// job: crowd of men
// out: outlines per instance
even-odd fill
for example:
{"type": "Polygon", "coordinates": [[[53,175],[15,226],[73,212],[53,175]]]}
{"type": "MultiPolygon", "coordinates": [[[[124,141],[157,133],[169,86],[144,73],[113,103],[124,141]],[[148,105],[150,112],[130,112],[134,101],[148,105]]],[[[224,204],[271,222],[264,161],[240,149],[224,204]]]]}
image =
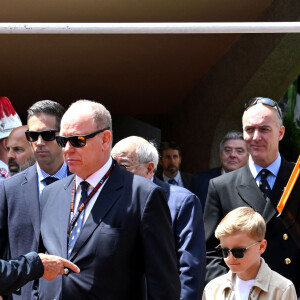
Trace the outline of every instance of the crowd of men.
{"type": "Polygon", "coordinates": [[[266,222],[268,247],[263,256],[267,264],[274,270],[292,281],[300,297],[300,250],[277,216],[276,206],[295,164],[285,161],[279,152],[279,143],[284,134],[281,111],[276,102],[268,98],[255,97],[246,103],[242,117],[243,133],[234,130],[227,133],[220,143],[220,167],[192,174],[181,172],[180,167],[182,156],[180,147],[174,142],[163,142],[158,149],[150,142],[141,137],[130,136],[112,145],[112,121],[110,113],[102,104],[87,100],[77,100],[66,111],[60,104],[50,100],[44,100],[34,103],[27,111],[27,125],[23,125],[7,97],[0,97],[0,178],[0,257],[6,260],[0,260],[0,295],[8,295],[14,299],[114,299],[196,300],[201,299],[205,284],[228,270],[215,250],[219,243],[214,235],[215,229],[224,216],[237,207],[248,206],[261,214],[266,222]]]}

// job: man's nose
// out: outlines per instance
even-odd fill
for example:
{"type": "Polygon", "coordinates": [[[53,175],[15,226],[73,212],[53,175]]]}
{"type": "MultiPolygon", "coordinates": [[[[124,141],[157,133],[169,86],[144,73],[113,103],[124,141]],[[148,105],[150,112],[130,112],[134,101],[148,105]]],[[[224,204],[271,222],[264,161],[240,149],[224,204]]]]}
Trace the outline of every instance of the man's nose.
{"type": "Polygon", "coordinates": [[[259,140],[260,138],[260,134],[258,130],[255,130],[253,134],[253,138],[251,139],[255,140],[259,140]]]}
{"type": "Polygon", "coordinates": [[[232,151],[231,149],[230,156],[233,157],[237,157],[238,153],[237,150],[233,149],[232,151]]]}
{"type": "Polygon", "coordinates": [[[45,142],[42,137],[43,136],[39,135],[37,141],[36,140],[37,145],[42,145],[40,144],[44,145],[45,143],[45,142]]]}
{"type": "Polygon", "coordinates": [[[16,156],[14,151],[10,150],[8,152],[8,158],[13,158],[14,160],[16,156]]]}
{"type": "Polygon", "coordinates": [[[68,141],[67,140],[65,147],[63,148],[64,152],[73,151],[74,150],[74,146],[72,146],[72,144],[68,141]]]}

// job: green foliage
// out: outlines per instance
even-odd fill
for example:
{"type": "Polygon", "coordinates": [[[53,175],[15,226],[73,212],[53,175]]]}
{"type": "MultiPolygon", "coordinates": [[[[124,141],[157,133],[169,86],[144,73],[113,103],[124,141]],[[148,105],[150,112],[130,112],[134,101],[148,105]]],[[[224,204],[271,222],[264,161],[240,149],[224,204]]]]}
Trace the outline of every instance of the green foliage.
{"type": "Polygon", "coordinates": [[[297,80],[290,86],[285,96],[288,100],[287,101],[287,107],[286,112],[283,118],[283,123],[285,127],[285,134],[283,139],[280,143],[280,151],[281,155],[289,161],[296,161],[300,153],[300,127],[299,129],[300,119],[294,121],[294,110],[296,103],[296,98],[297,92],[300,76],[299,76],[297,80]]]}

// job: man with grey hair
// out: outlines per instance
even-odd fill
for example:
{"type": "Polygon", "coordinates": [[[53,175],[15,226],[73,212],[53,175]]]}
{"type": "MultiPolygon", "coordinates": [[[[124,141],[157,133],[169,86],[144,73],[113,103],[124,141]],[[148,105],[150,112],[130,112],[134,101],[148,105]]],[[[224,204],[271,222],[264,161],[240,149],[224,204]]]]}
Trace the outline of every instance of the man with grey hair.
{"type": "Polygon", "coordinates": [[[112,156],[118,163],[120,167],[133,173],[144,177],[152,181],[163,189],[165,192],[172,219],[172,226],[177,252],[177,262],[181,283],[181,300],[201,300],[204,284],[206,263],[205,254],[205,245],[204,228],[200,202],[198,198],[186,189],[175,185],[168,184],[160,180],[154,175],[158,162],[158,153],[156,148],[151,143],[140,137],[132,136],[119,141],[112,149],[112,156]]]}
{"type": "Polygon", "coordinates": [[[191,186],[190,190],[198,196],[201,202],[202,208],[204,212],[205,204],[207,196],[209,182],[211,179],[240,168],[246,164],[248,159],[248,153],[244,139],[242,133],[233,129],[232,131],[227,132],[220,143],[220,156],[221,166],[216,168],[210,169],[206,171],[198,172],[194,173],[191,182],[191,186]]]}
{"type": "Polygon", "coordinates": [[[41,201],[41,235],[47,253],[53,254],[68,258],[80,267],[81,273],[77,274],[71,273],[61,279],[50,283],[40,279],[39,292],[39,299],[64,299],[68,300],[97,299],[120,299],[141,300],[145,299],[166,300],[179,300],[180,285],[176,262],[176,255],[171,226],[171,218],[163,191],[150,181],[123,170],[110,157],[112,136],[110,112],[98,102],[79,100],[71,105],[62,118],[60,135],[56,137],[58,145],[62,147],[64,158],[70,169],[74,174],[45,188],[41,201]]]}
{"type": "MultiPolygon", "coordinates": [[[[60,128],[60,121],[65,109],[59,103],[49,100],[43,100],[35,103],[28,109],[28,116],[27,118],[28,128],[25,132],[27,140],[30,144],[36,160],[36,164],[6,180],[0,182],[0,257],[2,257],[5,245],[8,243],[11,254],[11,257],[17,257],[29,252],[38,250],[38,246],[40,231],[40,196],[44,187],[56,180],[66,177],[68,173],[67,166],[63,159],[62,150],[57,144],[55,138],[60,128]]],[[[13,295],[13,300],[26,299],[31,299],[32,282],[30,282],[13,295]]]]}
{"type": "MultiPolygon", "coordinates": [[[[279,219],[276,208],[295,164],[286,161],[279,153],[279,141],[283,138],[285,129],[282,123],[282,113],[276,102],[271,99],[262,97],[255,97],[245,104],[242,120],[244,140],[250,153],[248,162],[244,167],[219,177],[212,179],[209,184],[208,194],[204,213],[207,253],[207,281],[227,272],[226,268],[221,258],[217,257],[215,248],[218,244],[218,240],[214,237],[214,232],[221,219],[230,211],[238,207],[245,206],[251,207],[261,214],[265,220],[267,225],[266,239],[269,246],[262,256],[271,268],[294,283],[299,298],[300,295],[300,250],[279,219]]],[[[248,245],[236,245],[243,247],[248,245]]]]}

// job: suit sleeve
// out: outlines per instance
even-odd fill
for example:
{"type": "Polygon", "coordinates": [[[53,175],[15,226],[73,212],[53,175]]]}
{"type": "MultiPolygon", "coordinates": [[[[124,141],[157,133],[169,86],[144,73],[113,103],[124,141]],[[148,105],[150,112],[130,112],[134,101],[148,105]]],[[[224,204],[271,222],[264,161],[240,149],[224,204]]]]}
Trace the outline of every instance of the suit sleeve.
{"type": "Polygon", "coordinates": [[[203,213],[205,205],[206,198],[206,194],[204,198],[203,194],[204,194],[202,190],[203,190],[203,186],[205,185],[206,181],[201,174],[197,173],[194,173],[192,177],[191,182],[190,191],[196,195],[199,199],[201,204],[202,212],[203,213]]]}
{"type": "Polygon", "coordinates": [[[8,225],[7,220],[8,212],[6,198],[5,190],[4,185],[4,181],[0,181],[0,258],[9,258],[4,255],[6,250],[8,249],[8,225]]]}
{"type": "Polygon", "coordinates": [[[9,261],[0,260],[0,295],[10,293],[24,285],[28,282],[32,280],[36,279],[42,276],[44,272],[44,268],[42,262],[39,257],[37,253],[31,251],[31,253],[9,261]]]}
{"type": "Polygon", "coordinates": [[[180,297],[180,285],[174,241],[171,225],[171,217],[163,191],[159,188],[154,188],[148,197],[141,219],[141,235],[144,259],[147,291],[147,300],[178,300],[180,297]]]}
{"type": "Polygon", "coordinates": [[[217,226],[223,217],[222,207],[220,201],[220,197],[214,183],[214,180],[212,179],[209,184],[208,192],[204,214],[204,224],[206,240],[206,257],[207,261],[206,276],[206,283],[219,276],[228,272],[225,266],[224,262],[222,258],[217,256],[215,248],[219,245],[219,240],[215,237],[214,233],[217,226]]]}
{"type": "Polygon", "coordinates": [[[193,194],[189,193],[186,196],[175,220],[176,242],[177,246],[181,286],[182,287],[181,294],[181,300],[200,300],[201,298],[204,287],[206,264],[204,227],[200,200],[193,194]]]}

